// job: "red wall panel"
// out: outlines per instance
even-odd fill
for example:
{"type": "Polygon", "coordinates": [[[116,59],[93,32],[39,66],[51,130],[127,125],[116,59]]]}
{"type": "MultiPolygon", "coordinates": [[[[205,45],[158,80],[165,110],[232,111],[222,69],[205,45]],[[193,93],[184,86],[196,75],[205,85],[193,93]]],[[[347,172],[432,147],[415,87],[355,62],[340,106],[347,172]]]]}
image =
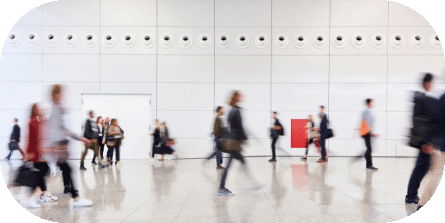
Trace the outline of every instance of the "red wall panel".
{"type": "Polygon", "coordinates": [[[307,124],[307,119],[292,119],[291,122],[291,148],[307,148],[308,139],[306,126],[307,124]]]}

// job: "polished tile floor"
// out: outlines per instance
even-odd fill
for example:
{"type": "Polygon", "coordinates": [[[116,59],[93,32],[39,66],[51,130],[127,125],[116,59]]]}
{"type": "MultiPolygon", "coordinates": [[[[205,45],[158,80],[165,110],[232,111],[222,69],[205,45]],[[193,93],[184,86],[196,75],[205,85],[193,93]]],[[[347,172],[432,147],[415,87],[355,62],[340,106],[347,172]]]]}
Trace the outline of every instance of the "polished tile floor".
{"type": "MultiPolygon", "coordinates": [[[[63,194],[62,179],[60,175],[48,178],[48,188],[53,195],[59,197],[59,201],[55,203],[43,203],[41,209],[29,209],[30,212],[45,219],[57,222],[216,222],[317,222],[330,223],[343,222],[360,223],[389,222],[407,217],[415,211],[416,205],[405,205],[404,201],[408,180],[415,161],[415,158],[374,158],[375,166],[381,168],[377,173],[364,169],[365,164],[363,160],[351,164],[351,159],[330,157],[328,164],[318,164],[315,157],[305,162],[297,158],[278,157],[278,163],[269,163],[266,157],[247,158],[248,172],[244,170],[238,161],[233,162],[226,185],[235,195],[230,197],[217,197],[218,180],[223,172],[215,169],[215,160],[205,161],[198,159],[172,160],[151,162],[144,160],[124,160],[122,168],[110,167],[98,170],[90,164],[86,165],[87,171],[82,172],[78,170],[79,161],[71,161],[71,165],[75,171],[75,180],[81,196],[90,199],[94,202],[94,206],[86,208],[73,208],[69,196],[63,194]]],[[[1,170],[5,181],[9,183],[14,169],[20,165],[19,161],[1,162],[1,170]]],[[[24,188],[9,189],[18,202],[24,197],[24,188]]]]}

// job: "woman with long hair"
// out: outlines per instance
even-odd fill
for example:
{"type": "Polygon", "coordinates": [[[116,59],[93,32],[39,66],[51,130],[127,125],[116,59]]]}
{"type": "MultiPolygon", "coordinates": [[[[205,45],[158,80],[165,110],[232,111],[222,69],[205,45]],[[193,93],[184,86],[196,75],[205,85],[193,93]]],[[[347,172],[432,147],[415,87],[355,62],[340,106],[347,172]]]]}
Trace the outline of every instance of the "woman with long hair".
{"type": "MultiPolygon", "coordinates": [[[[97,158],[100,160],[98,161],[103,160],[103,154],[105,143],[105,127],[103,118],[100,116],[98,116],[96,120],[96,124],[98,125],[99,131],[98,143],[99,145],[99,156],[101,156],[97,158]]],[[[95,163],[96,156],[94,156],[92,162],[95,166],[96,165],[96,161],[95,163]]]]}
{"type": "Polygon", "coordinates": [[[112,164],[112,160],[114,149],[116,152],[116,165],[121,165],[120,160],[120,145],[123,134],[122,130],[118,125],[118,120],[116,119],[111,119],[111,124],[107,131],[107,137],[110,137],[107,141],[108,150],[107,153],[107,157],[105,163],[109,163],[112,164]]]}
{"type": "Polygon", "coordinates": [[[72,179],[72,172],[71,167],[67,164],[67,160],[69,156],[69,152],[67,148],[68,141],[68,137],[81,141],[86,144],[90,143],[86,138],[77,136],[77,135],[66,128],[64,124],[64,115],[66,114],[66,110],[61,103],[63,98],[63,93],[62,88],[59,84],[52,85],[51,95],[51,99],[53,103],[50,117],[48,121],[48,138],[46,147],[50,149],[57,157],[57,164],[60,168],[62,172],[63,179],[64,185],[64,194],[71,193],[73,200],[73,207],[81,207],[92,206],[94,202],[84,199],[80,198],[80,197],[72,179]]]}

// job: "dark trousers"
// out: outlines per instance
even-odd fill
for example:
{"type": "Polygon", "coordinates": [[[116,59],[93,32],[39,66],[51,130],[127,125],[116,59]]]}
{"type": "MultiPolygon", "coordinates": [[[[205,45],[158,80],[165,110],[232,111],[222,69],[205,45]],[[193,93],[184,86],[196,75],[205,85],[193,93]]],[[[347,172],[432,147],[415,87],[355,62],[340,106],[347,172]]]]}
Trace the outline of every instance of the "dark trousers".
{"type": "Polygon", "coordinates": [[[273,137],[272,140],[271,148],[272,152],[272,159],[276,159],[276,143],[278,139],[278,137],[273,137]]]}
{"type": "Polygon", "coordinates": [[[245,164],[245,162],[243,156],[239,153],[230,153],[230,157],[226,169],[225,167],[224,172],[221,179],[220,186],[219,188],[221,189],[225,188],[225,182],[227,177],[228,171],[232,162],[233,159],[238,159],[244,166],[245,164]]]}
{"type": "Polygon", "coordinates": [[[420,150],[417,160],[416,165],[413,171],[409,182],[408,189],[406,197],[408,199],[416,199],[418,196],[418,190],[420,186],[420,184],[422,180],[428,172],[429,170],[431,160],[431,156],[421,151],[420,150]]]}
{"type": "Polygon", "coordinates": [[[152,146],[151,157],[154,158],[154,155],[157,154],[158,154],[158,148],[156,146],[160,143],[158,142],[154,142],[152,146]]]}
{"type": "Polygon", "coordinates": [[[49,167],[46,162],[35,162],[33,167],[39,170],[38,172],[37,185],[31,190],[34,191],[38,187],[40,187],[41,191],[45,191],[47,190],[46,185],[45,177],[49,169],[49,167]]]}
{"type": "MultiPolygon", "coordinates": [[[[99,149],[99,154],[102,159],[103,159],[103,155],[104,149],[105,144],[102,144],[103,137],[99,137],[98,139],[99,149]]],[[[92,162],[95,162],[96,156],[94,156],[92,162]]]]}
{"type": "MultiPolygon", "coordinates": [[[[10,159],[12,155],[12,153],[16,150],[10,150],[10,152],[8,156],[6,158],[7,160],[11,160],[10,159]]],[[[24,152],[19,148],[18,149],[18,150],[21,154],[23,158],[24,156],[24,152]]]]}
{"type": "Polygon", "coordinates": [[[306,149],[305,153],[306,157],[308,155],[309,147],[313,142],[314,144],[314,139],[309,139],[308,141],[308,145],[306,149]]]}
{"type": "Polygon", "coordinates": [[[66,187],[70,187],[71,189],[70,194],[71,192],[72,198],[75,198],[79,196],[72,179],[72,174],[71,167],[65,162],[63,163],[57,163],[57,164],[60,168],[62,172],[63,180],[65,188],[66,187]]]}
{"type": "Polygon", "coordinates": [[[113,153],[115,150],[116,154],[116,161],[120,161],[120,144],[118,141],[114,147],[109,147],[107,153],[108,160],[110,160],[111,161],[113,157],[113,153]]]}
{"type": "Polygon", "coordinates": [[[219,138],[215,138],[214,142],[215,142],[214,152],[206,159],[210,159],[216,156],[216,160],[217,166],[221,166],[223,162],[222,158],[221,147],[222,149],[221,140],[220,142],[219,138]]]}
{"type": "Polygon", "coordinates": [[[322,159],[325,160],[326,160],[326,148],[325,146],[326,142],[326,138],[323,136],[321,136],[320,139],[320,143],[321,151],[322,159]]]}
{"type": "Polygon", "coordinates": [[[364,138],[367,149],[364,156],[365,156],[366,162],[366,167],[371,167],[373,166],[372,159],[372,154],[371,139],[371,135],[369,132],[367,135],[361,136],[364,138]]]}

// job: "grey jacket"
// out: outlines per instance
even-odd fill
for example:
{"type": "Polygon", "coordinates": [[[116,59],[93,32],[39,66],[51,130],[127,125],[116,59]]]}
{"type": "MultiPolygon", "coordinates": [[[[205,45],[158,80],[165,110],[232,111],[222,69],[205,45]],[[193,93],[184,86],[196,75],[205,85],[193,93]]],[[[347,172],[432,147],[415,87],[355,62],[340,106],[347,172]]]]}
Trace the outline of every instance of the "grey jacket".
{"type": "Polygon", "coordinates": [[[65,127],[63,118],[64,114],[64,109],[61,105],[57,104],[53,104],[51,114],[48,121],[48,134],[47,147],[57,147],[59,142],[65,140],[69,137],[70,137],[76,140],[80,140],[80,137],[79,137],[74,133],[69,130],[65,127]]]}

